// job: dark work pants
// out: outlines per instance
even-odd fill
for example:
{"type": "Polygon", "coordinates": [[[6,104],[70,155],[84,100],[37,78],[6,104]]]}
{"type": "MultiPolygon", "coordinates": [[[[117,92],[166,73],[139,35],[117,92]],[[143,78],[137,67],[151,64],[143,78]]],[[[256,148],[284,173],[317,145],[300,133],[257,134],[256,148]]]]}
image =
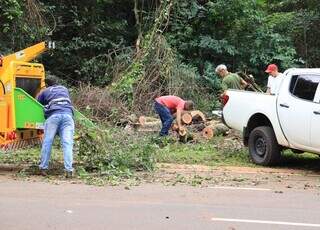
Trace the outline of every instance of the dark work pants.
{"type": "Polygon", "coordinates": [[[171,114],[170,110],[165,106],[155,101],[154,106],[154,108],[156,112],[159,116],[161,120],[162,124],[162,128],[160,132],[160,136],[164,136],[168,135],[168,133],[173,121],[173,117],[171,114]]]}

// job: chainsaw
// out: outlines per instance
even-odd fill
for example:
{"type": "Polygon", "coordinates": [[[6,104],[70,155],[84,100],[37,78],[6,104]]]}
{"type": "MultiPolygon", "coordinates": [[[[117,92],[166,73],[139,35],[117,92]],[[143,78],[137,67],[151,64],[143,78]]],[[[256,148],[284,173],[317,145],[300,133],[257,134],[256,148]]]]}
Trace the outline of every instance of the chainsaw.
{"type": "Polygon", "coordinates": [[[244,80],[247,82],[248,86],[247,85],[247,90],[252,91],[263,93],[263,91],[258,84],[256,84],[255,80],[252,74],[248,75],[247,74],[242,72],[241,72],[236,73],[244,80]]]}

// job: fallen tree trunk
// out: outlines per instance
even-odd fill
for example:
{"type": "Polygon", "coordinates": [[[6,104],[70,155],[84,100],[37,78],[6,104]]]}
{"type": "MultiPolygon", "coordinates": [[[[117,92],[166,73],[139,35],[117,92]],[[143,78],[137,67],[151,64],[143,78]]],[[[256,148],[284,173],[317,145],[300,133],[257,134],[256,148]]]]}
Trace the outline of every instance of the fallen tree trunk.
{"type": "Polygon", "coordinates": [[[159,119],[158,121],[148,122],[144,123],[144,125],[139,124],[141,123],[135,124],[133,125],[134,129],[140,132],[158,132],[161,128],[161,122],[159,119]]]}
{"type": "Polygon", "coordinates": [[[218,124],[206,126],[202,131],[202,136],[207,139],[210,139],[214,137],[212,136],[217,136],[221,135],[224,136],[228,134],[229,130],[230,129],[223,124],[219,123],[218,124]]]}
{"type": "Polygon", "coordinates": [[[157,122],[159,121],[159,119],[152,117],[140,116],[138,120],[140,125],[144,126],[146,123],[157,122]]]}
{"type": "Polygon", "coordinates": [[[204,122],[202,123],[206,122],[206,120],[205,116],[201,111],[197,110],[193,111],[190,112],[190,113],[192,117],[192,122],[195,123],[199,123],[204,122]]]}

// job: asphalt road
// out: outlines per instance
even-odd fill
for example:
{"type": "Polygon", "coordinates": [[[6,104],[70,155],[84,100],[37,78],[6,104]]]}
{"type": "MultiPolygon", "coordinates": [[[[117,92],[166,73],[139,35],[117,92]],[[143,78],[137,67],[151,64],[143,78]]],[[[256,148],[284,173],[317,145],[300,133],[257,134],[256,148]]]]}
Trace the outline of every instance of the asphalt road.
{"type": "Polygon", "coordinates": [[[69,182],[63,182],[58,185],[42,182],[30,182],[0,178],[0,229],[7,230],[16,229],[31,230],[44,229],[75,229],[79,230],[84,229],[104,230],[109,229],[151,229],[155,230],[160,229],[211,229],[244,230],[257,229],[261,230],[268,229],[320,229],[320,198],[319,191],[315,190],[310,191],[289,189],[280,191],[266,188],[241,188],[235,189],[227,187],[211,187],[203,188],[187,186],[168,186],[148,184],[127,189],[123,186],[115,187],[97,187],[80,184],[73,184],[69,182]]]}

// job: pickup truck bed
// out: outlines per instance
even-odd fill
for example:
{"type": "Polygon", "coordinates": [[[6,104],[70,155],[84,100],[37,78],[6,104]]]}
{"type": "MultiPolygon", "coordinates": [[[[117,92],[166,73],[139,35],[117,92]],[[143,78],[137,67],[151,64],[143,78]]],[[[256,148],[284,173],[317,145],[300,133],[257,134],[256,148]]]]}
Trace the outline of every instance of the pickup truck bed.
{"type": "Polygon", "coordinates": [[[243,139],[245,144],[249,146],[249,152],[251,157],[255,163],[265,165],[275,164],[280,158],[282,149],[287,148],[302,152],[306,151],[320,154],[320,74],[320,69],[290,69],[285,72],[278,95],[270,95],[259,93],[235,90],[228,90],[226,94],[227,99],[223,109],[223,117],[226,124],[230,127],[243,132],[243,139]]]}

